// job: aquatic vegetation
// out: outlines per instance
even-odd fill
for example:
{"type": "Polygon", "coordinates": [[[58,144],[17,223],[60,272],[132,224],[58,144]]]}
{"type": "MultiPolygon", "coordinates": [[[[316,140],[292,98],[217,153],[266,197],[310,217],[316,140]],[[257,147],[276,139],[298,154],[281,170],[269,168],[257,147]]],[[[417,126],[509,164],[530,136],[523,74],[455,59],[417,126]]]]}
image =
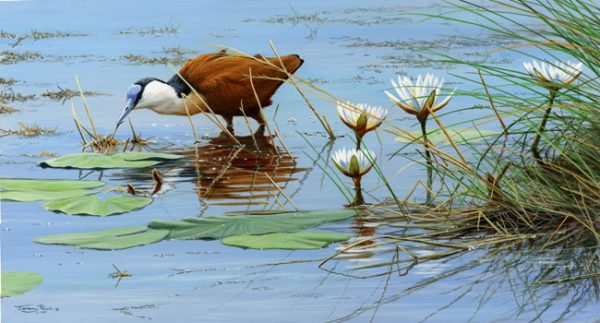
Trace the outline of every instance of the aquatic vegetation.
{"type": "MultiPolygon", "coordinates": [[[[33,241],[42,244],[55,244],[76,246],[82,248],[107,250],[122,249],[158,242],[164,239],[190,240],[195,239],[222,239],[228,237],[244,235],[258,235],[276,233],[292,233],[319,226],[326,223],[344,220],[353,217],[356,213],[352,210],[340,210],[338,211],[319,211],[255,214],[249,214],[230,216],[214,216],[199,218],[187,218],[177,221],[153,221],[146,227],[130,227],[118,228],[90,232],[53,235],[37,238],[33,241]]],[[[273,248],[285,246],[290,249],[294,246],[303,247],[313,246],[317,243],[323,243],[329,240],[342,239],[342,235],[323,235],[304,234],[294,237],[298,240],[285,242],[285,236],[255,238],[255,244],[268,248],[267,242],[271,241],[273,248]]],[[[236,238],[234,242],[240,240],[236,238]]]]}
{"type": "Polygon", "coordinates": [[[45,208],[52,211],[75,215],[106,216],[114,215],[133,211],[144,207],[148,205],[152,202],[152,198],[131,196],[110,196],[101,202],[97,196],[78,196],[76,197],[56,200],[49,202],[44,205],[45,208]]]}
{"type": "Polygon", "coordinates": [[[19,52],[5,50],[5,51],[0,52],[0,63],[5,65],[14,64],[25,61],[39,60],[45,57],[41,54],[36,52],[27,51],[19,52]]]}
{"type": "Polygon", "coordinates": [[[27,191],[34,191],[38,190],[45,191],[57,191],[77,189],[91,189],[105,185],[102,181],[80,180],[49,179],[40,180],[34,179],[22,179],[0,178],[0,189],[4,190],[27,191]]]}
{"type": "MultiPolygon", "coordinates": [[[[79,91],[74,90],[57,86],[59,91],[50,91],[48,90],[41,94],[41,96],[57,101],[62,101],[63,103],[67,100],[80,95],[79,91]]],[[[95,96],[106,95],[106,94],[98,92],[89,91],[85,91],[82,93],[86,96],[95,96]]]]}
{"type": "Polygon", "coordinates": [[[10,201],[25,202],[43,200],[51,200],[78,197],[94,193],[93,189],[105,185],[105,183],[98,181],[49,180],[21,179],[14,179],[2,178],[0,181],[0,199],[3,201],[10,201]]]}
{"type": "Polygon", "coordinates": [[[398,97],[386,90],[385,93],[389,99],[407,113],[415,115],[419,121],[423,124],[429,115],[438,111],[445,107],[449,102],[454,92],[447,94],[445,99],[437,103],[437,99],[441,96],[444,83],[443,79],[439,79],[432,74],[428,74],[424,77],[420,74],[414,82],[411,78],[404,76],[398,76],[398,83],[391,79],[392,85],[398,97]]]}
{"type": "Polygon", "coordinates": [[[27,39],[31,39],[31,40],[35,41],[52,38],[78,37],[83,36],[88,36],[85,34],[54,31],[56,32],[49,32],[34,30],[32,30],[28,33],[18,35],[10,33],[0,34],[0,37],[1,38],[11,38],[16,40],[9,45],[13,48],[21,44],[21,42],[27,39]],[[5,35],[8,37],[1,37],[1,36],[5,35]]]}
{"type": "Polygon", "coordinates": [[[0,102],[0,114],[6,114],[13,113],[17,111],[19,111],[18,110],[9,106],[5,104],[0,102]]]}
{"type": "Polygon", "coordinates": [[[90,232],[53,235],[37,238],[33,241],[40,244],[66,245],[89,249],[106,250],[116,250],[129,248],[154,243],[165,239],[169,232],[168,230],[161,230],[149,229],[145,227],[123,227],[117,228],[90,232]]]}
{"type": "Polygon", "coordinates": [[[583,63],[574,63],[568,62],[564,63],[556,62],[552,65],[545,62],[538,64],[537,60],[531,63],[525,62],[524,66],[527,72],[533,79],[538,81],[541,85],[549,90],[549,95],[548,104],[544,115],[539,127],[535,138],[531,147],[532,154],[538,163],[543,164],[538,148],[542,136],[544,131],[555,100],[561,89],[569,85],[577,79],[582,73],[583,63]]]}
{"type": "Polygon", "coordinates": [[[388,112],[386,109],[378,106],[370,106],[363,103],[357,104],[353,104],[349,102],[337,102],[337,110],[340,118],[349,128],[353,129],[356,135],[357,143],[357,149],[360,149],[363,136],[368,132],[375,130],[376,128],[380,126],[387,116],[388,112]]]}
{"type": "Polygon", "coordinates": [[[321,225],[325,223],[339,221],[353,217],[356,213],[352,210],[338,210],[334,211],[321,211],[291,212],[278,214],[256,215],[250,214],[230,216],[215,216],[199,218],[187,218],[177,221],[153,221],[147,226],[152,229],[165,230],[170,230],[168,238],[173,239],[220,239],[231,236],[242,235],[255,235],[271,233],[296,232],[321,225]]]}
{"type": "Polygon", "coordinates": [[[44,135],[50,135],[56,133],[56,130],[53,128],[42,127],[37,125],[27,125],[23,123],[19,122],[19,129],[13,130],[0,129],[0,136],[15,135],[23,137],[34,137],[44,135]]]}
{"type": "Polygon", "coordinates": [[[552,90],[558,90],[571,83],[577,79],[582,72],[583,63],[573,63],[568,61],[564,63],[556,61],[553,65],[545,62],[538,63],[535,59],[533,62],[524,62],[524,66],[528,74],[533,78],[539,81],[544,86],[552,90]]]}
{"type": "Polygon", "coordinates": [[[332,232],[312,231],[302,231],[291,233],[273,233],[261,235],[242,235],[230,236],[223,239],[222,243],[226,245],[254,249],[278,249],[303,250],[320,249],[332,243],[345,241],[349,239],[349,235],[332,232]]]}
{"type": "Polygon", "coordinates": [[[341,172],[346,176],[351,177],[354,183],[355,193],[355,197],[353,201],[349,206],[357,206],[365,204],[364,199],[362,194],[361,179],[373,167],[376,156],[372,151],[363,152],[362,150],[356,149],[352,149],[346,150],[345,148],[335,152],[332,157],[334,164],[340,172],[341,172]]]}
{"type": "Polygon", "coordinates": [[[77,153],[50,159],[40,163],[41,167],[64,168],[91,169],[131,168],[138,168],[149,167],[182,158],[183,156],[163,153],[141,152],[121,152],[112,154],[92,153],[77,153]]]}
{"type": "Polygon", "coordinates": [[[142,55],[134,54],[127,54],[120,57],[120,59],[131,63],[138,64],[164,64],[181,65],[188,61],[192,57],[190,56],[198,53],[193,50],[185,50],[180,47],[172,47],[170,48],[164,48],[159,52],[163,56],[150,57],[142,55]]]}
{"type": "Polygon", "coordinates": [[[143,37],[146,36],[151,36],[158,37],[166,35],[176,35],[179,31],[179,25],[174,25],[171,23],[169,23],[164,26],[160,27],[154,27],[156,26],[133,29],[133,27],[119,31],[118,34],[123,35],[129,35],[136,34],[143,37]]]}
{"type": "Polygon", "coordinates": [[[16,92],[11,88],[7,89],[9,90],[4,90],[0,91],[0,101],[7,102],[24,102],[28,101],[33,100],[37,97],[33,94],[26,95],[21,93],[16,92]]]}
{"type": "Polygon", "coordinates": [[[9,297],[14,296],[21,295],[29,291],[38,286],[43,282],[43,278],[40,274],[33,272],[14,272],[2,271],[0,275],[1,277],[1,288],[0,297],[9,297]]]}

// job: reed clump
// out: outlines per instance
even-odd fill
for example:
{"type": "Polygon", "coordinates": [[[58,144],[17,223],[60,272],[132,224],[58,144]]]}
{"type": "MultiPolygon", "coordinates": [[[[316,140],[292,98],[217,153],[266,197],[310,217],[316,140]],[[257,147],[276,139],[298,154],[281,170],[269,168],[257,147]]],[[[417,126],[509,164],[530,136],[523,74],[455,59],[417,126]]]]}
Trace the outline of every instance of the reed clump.
{"type": "Polygon", "coordinates": [[[57,129],[52,128],[44,127],[33,124],[31,125],[27,125],[23,123],[19,122],[19,128],[15,130],[7,129],[0,129],[1,136],[14,135],[25,137],[34,137],[38,136],[55,134],[57,129]]]}
{"type": "Polygon", "coordinates": [[[114,137],[114,133],[107,135],[100,134],[97,130],[89,107],[86,98],[85,93],[82,89],[78,78],[76,76],[76,81],[81,99],[83,103],[89,123],[89,127],[84,124],[80,119],[75,108],[74,104],[71,105],[72,115],[76,128],[82,141],[82,146],[83,150],[87,149],[91,149],[96,152],[106,153],[115,151],[121,147],[124,151],[128,149],[132,150],[137,147],[141,148],[146,146],[151,143],[151,141],[140,136],[136,133],[130,120],[129,122],[132,132],[132,138],[125,141],[119,140],[114,137]]]}
{"type": "MultiPolygon", "coordinates": [[[[558,63],[547,62],[547,66],[556,69],[552,77],[563,73],[565,78],[548,80],[543,78],[545,70],[513,69],[457,59],[446,54],[420,48],[413,50],[435,55],[437,63],[461,65],[472,70],[475,77],[454,75],[465,83],[475,86],[476,90],[442,89],[451,96],[465,96],[480,102],[477,106],[483,116],[449,125],[442,123],[440,109],[448,103],[439,97],[443,83],[432,77],[393,84],[394,88],[411,87],[413,91],[398,90],[399,97],[387,95],[403,110],[416,116],[422,126],[423,134],[418,135],[381,118],[382,128],[398,136],[413,138],[412,144],[422,145],[424,152],[414,161],[428,169],[427,181],[419,181],[407,197],[399,198],[391,185],[387,185],[394,203],[381,203],[365,209],[379,212],[389,226],[398,227],[400,233],[370,236],[376,246],[388,246],[383,251],[394,255],[392,261],[372,264],[367,268],[380,267],[387,269],[379,275],[388,275],[392,272],[405,273],[421,262],[443,259],[475,250],[487,250],[495,254],[530,246],[543,253],[566,245],[597,249],[600,238],[600,129],[597,125],[600,121],[600,34],[596,24],[600,6],[585,1],[531,0],[491,1],[504,10],[496,10],[467,0],[454,5],[464,13],[474,15],[477,20],[446,15],[424,15],[430,18],[452,20],[482,28],[500,37],[511,39],[510,45],[492,51],[512,51],[527,60],[535,57],[526,49],[533,48],[558,63]],[[501,130],[498,135],[475,144],[451,131],[454,127],[467,125],[474,132],[491,123],[501,130]],[[440,146],[428,139],[429,132],[424,125],[427,120],[441,132],[448,145],[440,146]],[[410,202],[418,188],[427,190],[427,203],[410,202]],[[407,105],[403,99],[418,92],[417,85],[430,89],[407,105]],[[525,33],[517,30],[514,22],[526,19],[540,23],[517,26],[529,30],[525,33]],[[565,56],[580,63],[563,64],[565,56]],[[431,249],[425,255],[415,252],[424,248],[431,249]]],[[[334,106],[342,99],[295,75],[289,75],[292,83],[302,87],[303,97],[317,96],[334,106]]],[[[592,279],[598,284],[598,273],[588,268],[575,274],[562,271],[549,280],[555,282],[592,279]]],[[[350,244],[322,263],[323,269],[329,261],[364,245],[364,239],[354,245],[350,244]]],[[[407,143],[393,155],[401,154],[415,146],[407,143]]],[[[374,165],[377,174],[387,184],[386,176],[374,165]]],[[[599,253],[592,253],[593,262],[600,262],[599,253]]],[[[467,108],[448,113],[465,112],[476,108],[467,108]]]]}

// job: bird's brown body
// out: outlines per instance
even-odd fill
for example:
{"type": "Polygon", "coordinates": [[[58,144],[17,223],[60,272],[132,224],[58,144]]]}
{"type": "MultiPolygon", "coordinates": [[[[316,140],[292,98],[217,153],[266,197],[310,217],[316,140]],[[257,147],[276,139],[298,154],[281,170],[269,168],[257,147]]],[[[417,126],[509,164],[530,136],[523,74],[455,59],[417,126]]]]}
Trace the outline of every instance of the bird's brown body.
{"type": "Polygon", "coordinates": [[[278,58],[266,58],[260,55],[249,57],[229,54],[224,51],[199,56],[186,63],[179,73],[182,78],[194,89],[186,99],[187,111],[179,111],[183,115],[211,111],[221,116],[227,121],[228,127],[231,127],[233,117],[245,115],[255,119],[262,125],[264,121],[260,109],[272,104],[271,98],[284,81],[288,78],[288,74],[280,70],[284,68],[289,73],[293,73],[302,65],[303,61],[298,55],[289,55],[278,58]],[[252,83],[249,77],[252,76],[252,83]]]}

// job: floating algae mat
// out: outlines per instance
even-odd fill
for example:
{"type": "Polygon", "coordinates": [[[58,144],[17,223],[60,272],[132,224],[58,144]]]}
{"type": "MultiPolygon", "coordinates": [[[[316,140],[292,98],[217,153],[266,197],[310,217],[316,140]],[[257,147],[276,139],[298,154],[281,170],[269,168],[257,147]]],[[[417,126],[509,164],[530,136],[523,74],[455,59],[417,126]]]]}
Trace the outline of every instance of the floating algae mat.
{"type": "Polygon", "coordinates": [[[2,178],[0,181],[0,200],[5,201],[9,201],[26,202],[44,200],[52,200],[76,197],[94,193],[91,189],[105,185],[105,183],[98,181],[94,181],[84,180],[80,181],[70,180],[54,180],[50,179],[46,180],[28,179],[12,179],[2,178]]]}
{"type": "Polygon", "coordinates": [[[23,294],[29,291],[42,283],[43,277],[37,273],[31,272],[1,272],[1,290],[0,295],[3,297],[7,297],[19,295],[23,294]]]}
{"type": "Polygon", "coordinates": [[[140,168],[153,166],[171,160],[183,158],[182,156],[170,154],[143,152],[129,152],[125,153],[106,154],[96,153],[80,153],[72,154],[44,161],[39,165],[43,167],[62,168],[91,169],[131,168],[140,168]]]}
{"type": "Polygon", "coordinates": [[[152,202],[151,198],[144,197],[122,196],[111,196],[101,202],[97,196],[81,196],[77,197],[51,201],[44,205],[46,209],[63,213],[77,215],[108,216],[128,212],[142,208],[148,205],[152,202]]]}
{"type": "Polygon", "coordinates": [[[197,239],[219,239],[231,237],[227,244],[249,248],[266,249],[314,249],[323,247],[333,242],[345,241],[349,237],[342,234],[327,232],[308,232],[303,230],[321,225],[326,223],[340,221],[355,216],[355,210],[331,211],[292,212],[280,214],[260,215],[215,216],[200,218],[188,218],[178,221],[153,221],[146,227],[126,227],[97,231],[46,236],[35,239],[34,242],[45,244],[70,245],[82,248],[108,250],[128,248],[158,242],[164,239],[176,239],[180,240],[197,239]],[[248,244],[244,245],[241,241],[246,236],[250,236],[248,244]],[[299,233],[295,235],[285,235],[289,233],[299,233]]]}

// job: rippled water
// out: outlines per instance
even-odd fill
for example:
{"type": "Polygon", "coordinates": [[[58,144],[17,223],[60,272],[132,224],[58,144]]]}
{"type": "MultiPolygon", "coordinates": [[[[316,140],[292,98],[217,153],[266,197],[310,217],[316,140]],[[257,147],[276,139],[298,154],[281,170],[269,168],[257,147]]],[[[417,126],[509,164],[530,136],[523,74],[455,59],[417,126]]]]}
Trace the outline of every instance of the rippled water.
{"type": "MultiPolygon", "coordinates": [[[[275,105],[264,112],[277,123],[290,156],[282,145],[259,142],[261,154],[257,154],[244,122],[236,119],[236,132],[247,148],[234,148],[204,116],[193,118],[202,140],[195,151],[191,129],[186,118],[160,116],[149,111],[135,111],[131,117],[139,134],[156,142],[150,148],[189,156],[182,164],[161,168],[168,188],[145,209],[107,218],[69,216],[44,210],[40,203],[2,202],[2,270],[40,272],[45,282],[25,295],[2,299],[2,319],[6,322],[125,322],[256,321],[293,322],[349,320],[404,321],[506,321],[557,318],[574,296],[570,289],[546,310],[543,303],[554,287],[530,291],[516,273],[488,275],[478,253],[418,265],[405,276],[359,278],[342,275],[352,268],[390,260],[392,255],[366,243],[357,254],[327,263],[328,271],[317,268],[319,261],[345,245],[340,244],[314,251],[246,250],[224,246],[218,241],[170,241],[119,251],[97,251],[34,244],[33,238],[51,234],[97,230],[128,225],[144,225],[154,219],[175,220],[187,216],[203,216],[250,210],[268,210],[291,206],[264,174],[274,179],[293,203],[303,210],[340,209],[346,200],[313,160],[317,156],[327,161],[333,149],[352,145],[352,139],[330,103],[315,101],[341,137],[330,143],[305,103],[291,86],[283,86],[274,98],[275,105]],[[118,282],[109,277],[114,265],[134,275],[118,282]]],[[[3,51],[40,54],[20,62],[0,65],[0,77],[18,81],[2,89],[36,97],[32,100],[9,103],[21,111],[0,116],[2,129],[18,129],[18,121],[57,129],[55,135],[35,137],[6,136],[0,139],[0,177],[101,179],[109,184],[148,187],[153,183],[148,169],[95,172],[39,168],[40,152],[61,155],[80,151],[79,137],[73,125],[70,106],[72,101],[83,118],[81,100],[52,101],[40,94],[60,88],[76,89],[74,75],[79,76],[84,90],[106,94],[87,97],[99,132],[110,133],[120,112],[128,85],[146,75],[167,79],[174,73],[168,65],[151,63],[166,56],[177,69],[186,58],[216,50],[213,44],[222,44],[252,53],[270,54],[268,41],[272,39],[281,53],[298,53],[306,60],[298,74],[344,99],[381,105],[390,109],[389,121],[408,129],[416,129],[414,121],[392,107],[383,93],[393,75],[434,72],[455,86],[470,87],[457,77],[474,71],[448,65],[424,61],[425,55],[408,47],[415,45],[486,63],[519,66],[521,62],[506,51],[487,58],[480,54],[512,43],[478,30],[448,22],[424,19],[412,13],[436,14],[451,9],[442,1],[295,1],[242,1],[218,3],[211,1],[130,2],[113,0],[93,2],[45,1],[0,2],[0,30],[18,35],[36,31],[73,33],[78,35],[35,40],[11,38],[0,39],[3,51]]],[[[406,167],[417,152],[390,160],[385,156],[399,148],[389,133],[368,136],[367,144],[380,156],[381,166],[398,195],[405,196],[425,173],[416,164],[406,167]]],[[[328,229],[353,235],[352,240],[398,230],[376,219],[356,219],[322,226],[328,229]]],[[[382,200],[390,195],[373,173],[364,179],[369,201],[382,200]]],[[[569,318],[580,322],[597,319],[593,303],[582,302],[569,318]]],[[[500,269],[510,265],[510,256],[486,258],[500,269]]],[[[522,254],[518,264],[543,264],[537,256],[522,254]]],[[[443,117],[445,123],[459,122],[472,115],[454,114],[443,117]]],[[[476,104],[458,96],[450,105],[459,108],[476,104]]],[[[352,273],[365,276],[379,273],[375,268],[352,273]]],[[[122,126],[117,137],[128,138],[129,130],[122,126]]],[[[422,199],[423,192],[417,192],[413,199],[422,199]]]]}

